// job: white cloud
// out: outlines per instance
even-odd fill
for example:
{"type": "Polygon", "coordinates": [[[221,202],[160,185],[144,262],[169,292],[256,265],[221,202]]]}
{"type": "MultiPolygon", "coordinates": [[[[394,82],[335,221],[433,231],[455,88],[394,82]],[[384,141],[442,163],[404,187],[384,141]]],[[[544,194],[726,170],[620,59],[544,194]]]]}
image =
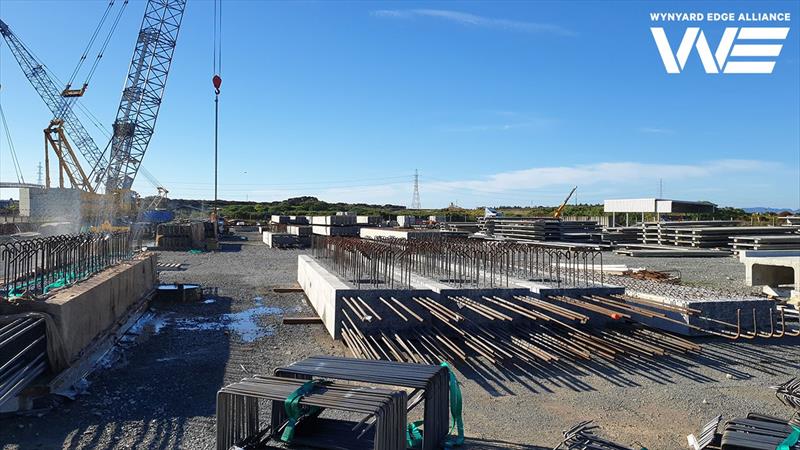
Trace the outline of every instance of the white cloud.
{"type": "Polygon", "coordinates": [[[653,127],[643,127],[638,130],[643,133],[658,134],[674,134],[674,130],[669,129],[665,128],[653,127]]]}
{"type": "MultiPolygon", "coordinates": [[[[785,164],[758,160],[724,159],[687,164],[620,162],[601,162],[568,166],[533,167],[470,178],[443,180],[449,172],[447,167],[420,167],[420,192],[423,206],[432,208],[443,207],[453,200],[463,207],[510,205],[558,205],[571,187],[578,185],[578,201],[594,203],[610,198],[651,197],[657,196],[660,178],[663,182],[664,197],[691,200],[708,200],[722,205],[743,206],[783,206],[798,203],[797,195],[784,187],[798,176],[785,164]]],[[[324,184],[309,185],[288,183],[279,187],[253,185],[252,188],[221,185],[221,198],[244,200],[246,194],[250,200],[266,201],[308,195],[332,202],[355,202],[408,205],[411,201],[413,185],[412,175],[389,177],[384,181],[352,182],[346,185],[324,184]]],[[[184,193],[176,187],[174,198],[198,198],[199,192],[184,193]]]]}
{"type": "Polygon", "coordinates": [[[513,31],[532,33],[546,33],[564,36],[577,36],[575,32],[555,24],[531,22],[503,19],[491,18],[463,12],[450,10],[428,9],[410,9],[406,10],[377,10],[372,12],[373,16],[390,18],[405,19],[410,19],[416,17],[427,17],[440,19],[468,26],[487,28],[503,29],[513,31]]]}
{"type": "Polygon", "coordinates": [[[774,169],[778,169],[780,165],[769,162],[750,160],[720,160],[694,164],[653,164],[629,162],[605,162],[585,165],[532,168],[499,173],[479,179],[426,183],[425,190],[435,192],[462,191],[466,190],[478,193],[504,193],[524,190],[530,191],[557,186],[573,185],[590,186],[613,184],[617,186],[635,184],[642,181],[662,179],[672,181],[707,178],[710,183],[711,177],[774,169]]]}

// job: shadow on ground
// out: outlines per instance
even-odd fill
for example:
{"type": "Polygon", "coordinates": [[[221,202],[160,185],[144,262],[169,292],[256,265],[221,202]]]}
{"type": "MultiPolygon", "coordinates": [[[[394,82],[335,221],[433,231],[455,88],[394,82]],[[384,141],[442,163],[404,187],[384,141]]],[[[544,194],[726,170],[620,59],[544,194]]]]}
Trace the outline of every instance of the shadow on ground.
{"type": "MultiPolygon", "coordinates": [[[[187,434],[187,423],[190,418],[215,415],[216,392],[224,383],[225,371],[230,352],[231,338],[225,330],[199,327],[187,331],[184,323],[197,317],[222,315],[231,312],[232,298],[216,297],[213,303],[158,303],[153,305],[140,334],[134,338],[134,344],[120,350],[111,365],[92,374],[88,391],[73,402],[66,402],[39,419],[19,417],[12,419],[8,429],[15,428],[13,435],[0,432],[0,441],[18,444],[22,448],[49,448],[109,450],[119,448],[140,448],[155,449],[194,448],[182,441],[187,434]],[[39,427],[49,427],[39,438],[28,429],[37,429],[25,424],[32,421],[39,427]]],[[[208,425],[213,428],[213,419],[208,425]]]]}
{"type": "Polygon", "coordinates": [[[800,343],[800,337],[785,337],[781,339],[766,339],[727,341],[712,338],[700,339],[703,347],[700,353],[672,354],[656,357],[633,355],[623,355],[611,360],[598,358],[589,360],[561,360],[554,363],[540,363],[534,360],[526,362],[516,361],[511,365],[499,366],[479,358],[473,358],[455,364],[463,376],[475,382],[493,396],[520,395],[519,389],[534,393],[549,393],[564,388],[579,392],[595,391],[594,387],[587,381],[600,379],[619,387],[639,387],[643,382],[667,385],[683,381],[699,383],[714,383],[724,377],[739,379],[748,379],[759,373],[790,378],[800,370],[800,360],[787,360],[788,349],[797,347],[800,343]]]}

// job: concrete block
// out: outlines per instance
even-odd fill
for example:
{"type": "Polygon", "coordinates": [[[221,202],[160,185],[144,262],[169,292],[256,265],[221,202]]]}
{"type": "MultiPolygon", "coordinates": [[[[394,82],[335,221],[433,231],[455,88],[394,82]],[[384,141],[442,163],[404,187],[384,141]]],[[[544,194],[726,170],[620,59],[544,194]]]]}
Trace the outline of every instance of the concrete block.
{"type": "Polygon", "coordinates": [[[298,236],[310,236],[312,233],[312,226],[306,225],[287,225],[287,233],[298,236]]]}
{"type": "Polygon", "coordinates": [[[778,287],[791,284],[795,290],[800,290],[800,250],[765,250],[763,251],[741,251],[739,257],[741,262],[745,264],[746,272],[746,282],[748,286],[761,286],[765,285],[778,287]]]}
{"type": "Polygon", "coordinates": [[[380,216],[356,216],[356,223],[360,225],[371,225],[375,226],[380,224],[382,219],[380,216]]]}
{"type": "Polygon", "coordinates": [[[271,218],[271,223],[282,224],[286,224],[290,223],[290,220],[289,216],[277,215],[272,215],[271,218]]]}
{"type": "Polygon", "coordinates": [[[70,362],[79,357],[83,349],[99,336],[116,325],[118,320],[122,317],[143,298],[151,293],[157,284],[157,256],[152,253],[145,253],[133,260],[123,262],[93,276],[87,280],[57,291],[49,298],[39,301],[27,301],[16,304],[0,301],[0,314],[13,314],[34,311],[46,313],[53,317],[63,341],[68,358],[70,362]]]}
{"type": "MultiPolygon", "coordinates": [[[[317,235],[332,236],[358,236],[359,232],[359,227],[355,226],[331,226],[313,225],[312,229],[312,233],[317,235]]],[[[338,216],[341,217],[350,217],[348,216],[338,216]]]]}
{"type": "Polygon", "coordinates": [[[262,232],[262,238],[263,242],[270,248],[280,248],[293,247],[299,245],[298,236],[291,234],[287,233],[267,232],[262,232]]]}
{"type": "Polygon", "coordinates": [[[308,225],[310,222],[308,216],[289,216],[289,222],[290,224],[303,225],[308,225]]]}
{"type": "Polygon", "coordinates": [[[417,219],[413,216],[399,215],[396,220],[397,220],[398,226],[402,228],[409,228],[416,224],[417,223],[417,219]]]}
{"type": "Polygon", "coordinates": [[[339,226],[356,225],[356,216],[348,215],[337,215],[335,216],[312,216],[311,221],[312,225],[333,226],[339,226]]]}

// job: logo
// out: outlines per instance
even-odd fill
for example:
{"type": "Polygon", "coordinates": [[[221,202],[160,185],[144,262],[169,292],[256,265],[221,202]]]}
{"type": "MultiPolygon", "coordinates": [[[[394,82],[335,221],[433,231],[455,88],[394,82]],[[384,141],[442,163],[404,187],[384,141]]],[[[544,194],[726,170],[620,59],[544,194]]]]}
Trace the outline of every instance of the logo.
{"type": "Polygon", "coordinates": [[[651,31],[667,73],[672,74],[682,73],[692,49],[696,48],[706,74],[771,74],[776,63],[775,59],[780,53],[784,44],[776,42],[786,40],[790,27],[727,27],[713,53],[703,31],[697,27],[688,27],[675,53],[673,50],[662,27],[650,27],[651,31]],[[759,43],[762,41],[769,41],[769,43],[759,43]]]}

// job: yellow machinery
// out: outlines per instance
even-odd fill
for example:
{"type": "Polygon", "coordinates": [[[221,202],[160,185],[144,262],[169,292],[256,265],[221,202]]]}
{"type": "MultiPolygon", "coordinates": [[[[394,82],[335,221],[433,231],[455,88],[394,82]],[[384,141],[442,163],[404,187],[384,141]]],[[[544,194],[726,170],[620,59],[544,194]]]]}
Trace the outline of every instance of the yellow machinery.
{"type": "Polygon", "coordinates": [[[73,188],[79,189],[93,194],[95,191],[87,176],[82,168],[78,159],[64,132],[63,125],[63,120],[56,118],[51,121],[48,127],[44,129],[45,145],[45,183],[46,188],[50,188],[50,173],[49,156],[51,148],[58,159],[59,175],[59,187],[64,189],[64,174],[66,174],[73,188]]]}
{"type": "Polygon", "coordinates": [[[557,209],[554,213],[553,216],[555,218],[560,218],[568,202],[573,195],[576,190],[577,190],[577,186],[575,186],[570,192],[564,201],[557,209]]]}

